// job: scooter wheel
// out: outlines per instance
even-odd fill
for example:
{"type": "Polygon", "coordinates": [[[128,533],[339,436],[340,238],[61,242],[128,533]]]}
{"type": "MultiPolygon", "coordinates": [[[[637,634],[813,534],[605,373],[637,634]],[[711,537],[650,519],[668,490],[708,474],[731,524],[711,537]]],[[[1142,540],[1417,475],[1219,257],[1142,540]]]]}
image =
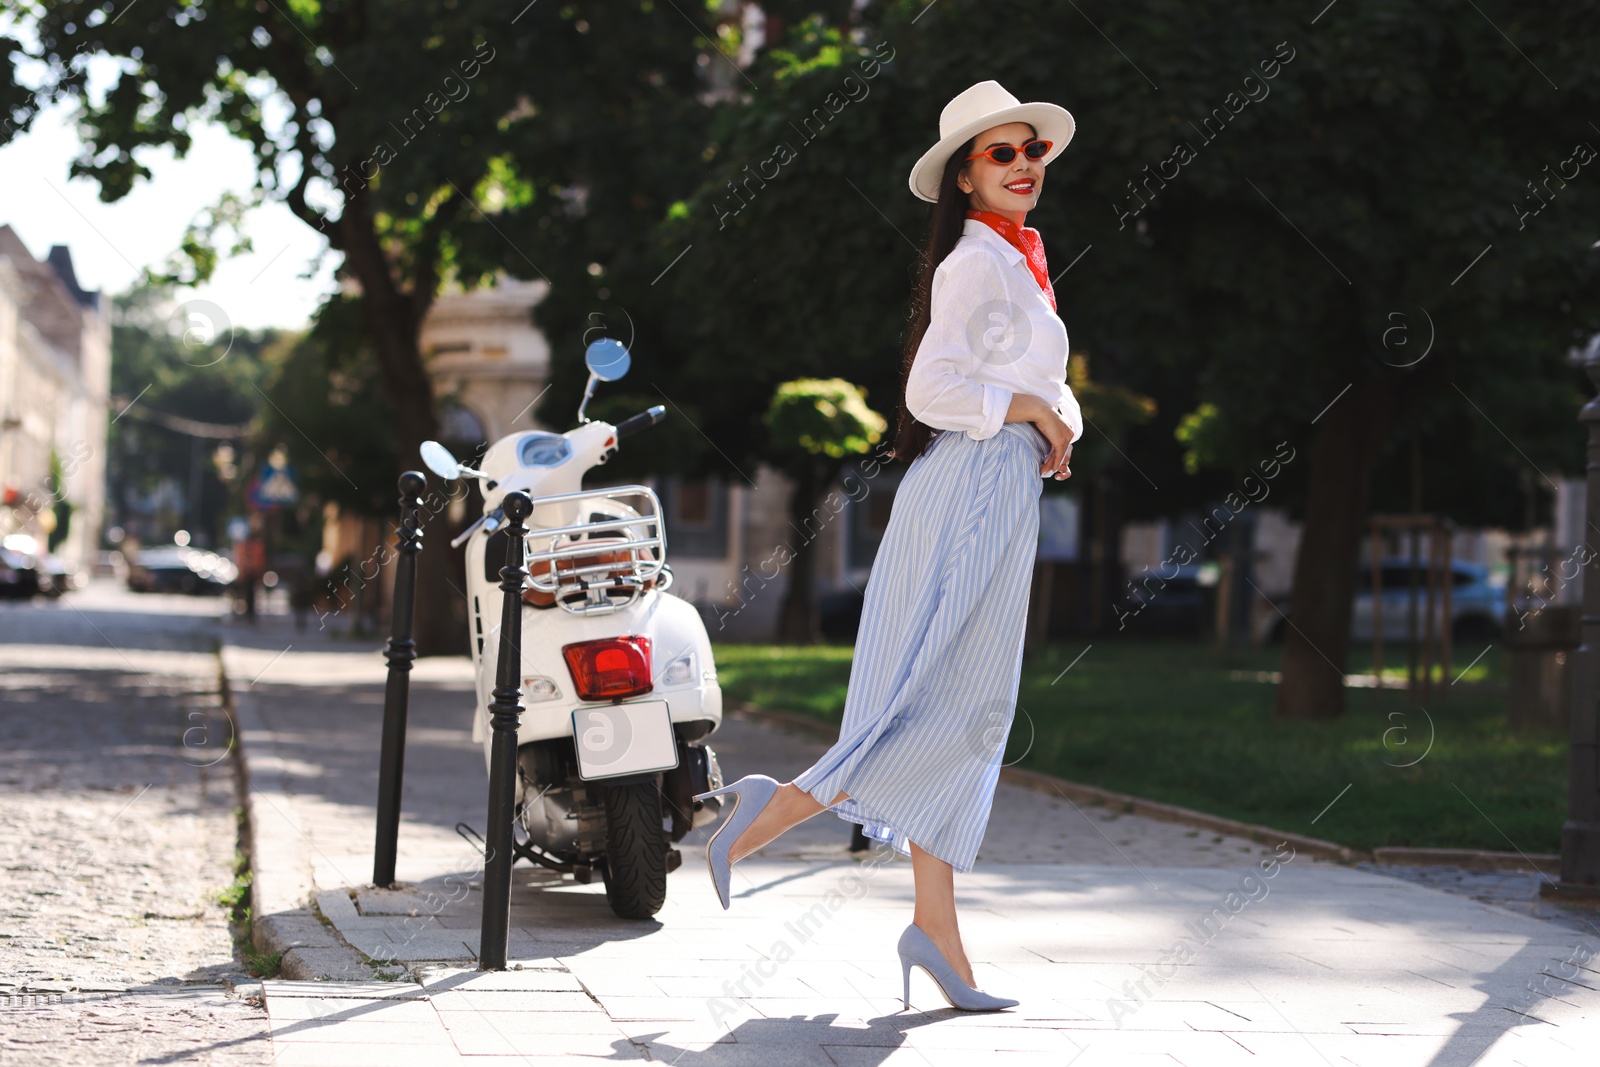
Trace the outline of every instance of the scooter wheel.
{"type": "Polygon", "coordinates": [[[663,810],[659,785],[652,781],[605,787],[604,802],[607,821],[605,862],[603,868],[607,900],[614,913],[623,918],[648,920],[664,906],[666,891],[668,839],[663,824],[663,810]]]}

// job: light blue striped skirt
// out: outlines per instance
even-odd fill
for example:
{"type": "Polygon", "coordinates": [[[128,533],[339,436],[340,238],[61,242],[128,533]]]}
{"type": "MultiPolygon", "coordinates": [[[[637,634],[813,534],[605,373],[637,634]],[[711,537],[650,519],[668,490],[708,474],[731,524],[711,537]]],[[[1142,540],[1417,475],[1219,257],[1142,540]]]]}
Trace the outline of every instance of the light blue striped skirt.
{"type": "Polygon", "coordinates": [[[867,584],[838,742],[794,781],[825,806],[842,791],[850,797],[833,810],[844,820],[862,824],[865,833],[908,855],[910,842],[964,872],[972,869],[987,823],[1018,693],[1021,653],[1039,528],[1040,464],[1049,453],[1049,443],[1031,423],[1008,422],[993,437],[976,441],[959,431],[940,431],[912,463],[899,487],[867,584]]]}

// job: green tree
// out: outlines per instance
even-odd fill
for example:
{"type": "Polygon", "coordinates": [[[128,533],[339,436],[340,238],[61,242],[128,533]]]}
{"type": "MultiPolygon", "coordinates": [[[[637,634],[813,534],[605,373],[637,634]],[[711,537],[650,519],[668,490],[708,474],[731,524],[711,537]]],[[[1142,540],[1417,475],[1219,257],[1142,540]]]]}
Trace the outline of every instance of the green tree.
{"type": "MultiPolygon", "coordinates": [[[[738,11],[712,15],[702,6],[688,22],[674,5],[622,5],[594,26],[576,5],[508,5],[478,0],[447,4],[304,2],[282,5],[233,1],[111,7],[98,0],[41,0],[26,11],[27,46],[0,37],[5,56],[40,60],[47,71],[40,85],[18,86],[15,71],[0,95],[9,112],[4,139],[26,130],[45,101],[76,101],[84,149],[71,174],[98,181],[103,200],[116,201],[149,175],[139,151],[162,146],[186,154],[196,122],[217,121],[250,145],[258,168],[254,200],[275,198],[326,239],[340,259],[339,274],[356,291],[367,344],[394,423],[397,453],[390,477],[414,463],[418,443],[437,434],[437,408],[418,339],[421,323],[441,286],[452,279],[473,287],[504,267],[521,278],[583,276],[591,260],[582,249],[599,227],[586,217],[591,207],[621,201],[629,206],[600,216],[623,229],[634,211],[660,218],[672,184],[642,180],[641,160],[684,160],[682,184],[697,180],[701,129],[694,116],[709,114],[710,72],[726,64],[722,30],[738,11]],[[123,73],[100,102],[87,96],[83,65],[96,53],[118,58],[123,73]]],[[[203,213],[184,241],[182,278],[205,281],[226,241],[236,242],[241,203],[226,199],[203,213]]],[[[440,571],[423,568],[417,638],[424,651],[458,647],[466,639],[442,606],[451,596],[440,571]]]]}
{"type": "MultiPolygon", "coordinates": [[[[173,519],[186,526],[199,544],[220,545],[224,536],[220,527],[234,492],[213,466],[213,450],[222,443],[243,444],[247,426],[262,405],[260,389],[266,353],[282,339],[280,330],[225,330],[218,334],[196,326],[178,306],[171,286],[143,285],[113,299],[111,390],[119,414],[108,426],[107,476],[110,520],[125,525],[133,521],[143,500],[164,482],[182,487],[189,502],[188,513],[173,519]],[[228,436],[227,427],[238,427],[236,436],[228,436]]],[[[171,537],[173,527],[147,531],[159,537],[171,537]]]]}
{"type": "Polygon", "coordinates": [[[262,458],[282,444],[296,468],[302,496],[316,503],[334,502],[345,512],[372,517],[393,517],[396,507],[395,478],[392,474],[398,431],[385,405],[373,402],[379,373],[362,325],[359,301],[337,295],[317,310],[310,329],[268,353],[262,389],[263,400],[251,440],[255,453],[262,458]]]}
{"type": "Polygon", "coordinates": [[[1281,485],[1304,521],[1278,707],[1284,716],[1328,717],[1341,711],[1354,575],[1374,470],[1421,429],[1454,432],[1467,448],[1429,450],[1434,485],[1508,485],[1528,462],[1551,475],[1579,462],[1574,411],[1580,389],[1564,353],[1600,321],[1596,266],[1585,250],[1600,225],[1600,184],[1591,173],[1598,91],[1588,52],[1600,29],[1600,8],[1541,2],[1476,18],[1438,0],[1334,7],[1314,20],[1266,2],[1218,7],[1145,1],[1077,11],[1037,1],[999,6],[892,3],[864,8],[861,31],[820,19],[805,22],[746,72],[761,89],[721,109],[706,151],[713,174],[662,222],[634,265],[607,280],[623,301],[670,284],[674,299],[660,306],[661,362],[681,407],[736,466],[762,453],[762,429],[747,417],[782,379],[846,374],[877,396],[895,395],[905,302],[927,212],[904,188],[909,165],[932,142],[942,104],[973,81],[995,75],[1020,98],[1062,101],[1077,116],[1079,131],[1052,168],[1031,223],[1046,236],[1054,264],[1075,263],[1057,284],[1062,316],[1078,342],[1096,351],[1096,377],[1155,398],[1163,416],[1128,432],[1133,458],[1157,480],[1145,504],[1169,511],[1274,454],[1280,441],[1296,451],[1281,485]],[[1177,420],[1211,403],[1215,474],[1186,478],[1177,420]],[[1415,348],[1396,348],[1398,322],[1415,348]]]}
{"type": "Polygon", "coordinates": [[[882,437],[888,421],[868,406],[862,390],[846,380],[838,379],[797,379],[778,386],[762,419],[767,431],[769,461],[792,480],[788,516],[794,535],[778,562],[789,565],[789,579],[779,621],[777,640],[792,644],[811,644],[820,638],[812,597],[815,538],[845,506],[836,489],[822,497],[850,459],[867,454],[882,437]],[[818,505],[827,504],[828,514],[818,505]]]}

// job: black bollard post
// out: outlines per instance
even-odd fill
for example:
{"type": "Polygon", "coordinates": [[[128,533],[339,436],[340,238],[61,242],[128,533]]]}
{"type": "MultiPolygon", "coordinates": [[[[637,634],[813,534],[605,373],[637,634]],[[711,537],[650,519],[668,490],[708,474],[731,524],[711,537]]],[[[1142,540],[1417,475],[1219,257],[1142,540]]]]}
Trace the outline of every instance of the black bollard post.
{"type": "MultiPolygon", "coordinates": [[[[1562,828],[1559,884],[1545,880],[1541,885],[1541,895],[1575,901],[1600,902],[1600,553],[1591,553],[1583,564],[1582,605],[1580,619],[1580,647],[1571,655],[1572,693],[1570,736],[1568,817],[1562,828]]],[[[1588,425],[1586,527],[1594,530],[1600,520],[1600,395],[1588,401],[1578,417],[1588,425]]],[[[1600,352],[1592,348],[1583,368],[1595,386],[1600,389],[1600,352]]]]}
{"type": "Polygon", "coordinates": [[[413,633],[417,555],[422,548],[423,535],[419,520],[423,491],[428,487],[424,474],[407,470],[399,479],[401,521],[397,531],[398,554],[392,604],[391,634],[386,651],[388,666],[380,757],[380,774],[373,879],[375,886],[388,887],[394,883],[409,698],[409,677],[416,654],[413,633]]]}
{"type": "Polygon", "coordinates": [[[520,716],[522,590],[527,573],[524,551],[525,521],[532,512],[532,502],[525,493],[514,491],[505,495],[501,505],[508,522],[506,564],[500,571],[503,600],[495,686],[490,711],[491,743],[486,853],[483,889],[483,910],[479,970],[505,970],[507,960],[513,855],[513,824],[517,767],[517,739],[520,716]]]}

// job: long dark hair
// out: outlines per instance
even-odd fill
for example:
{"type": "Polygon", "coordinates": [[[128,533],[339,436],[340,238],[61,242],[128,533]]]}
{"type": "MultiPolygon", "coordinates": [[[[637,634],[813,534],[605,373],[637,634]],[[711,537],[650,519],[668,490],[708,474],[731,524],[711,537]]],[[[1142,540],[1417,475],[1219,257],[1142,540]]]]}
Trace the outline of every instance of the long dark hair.
{"type": "Polygon", "coordinates": [[[952,153],[942,172],[937,200],[933,206],[921,260],[921,272],[911,296],[908,330],[903,351],[896,433],[890,457],[910,463],[927,448],[934,430],[912,416],[905,404],[906,387],[913,362],[931,320],[931,288],[936,269],[954,248],[961,236],[970,197],[959,188],[957,179],[976,139],[975,135],[959,150],[952,153]]]}

